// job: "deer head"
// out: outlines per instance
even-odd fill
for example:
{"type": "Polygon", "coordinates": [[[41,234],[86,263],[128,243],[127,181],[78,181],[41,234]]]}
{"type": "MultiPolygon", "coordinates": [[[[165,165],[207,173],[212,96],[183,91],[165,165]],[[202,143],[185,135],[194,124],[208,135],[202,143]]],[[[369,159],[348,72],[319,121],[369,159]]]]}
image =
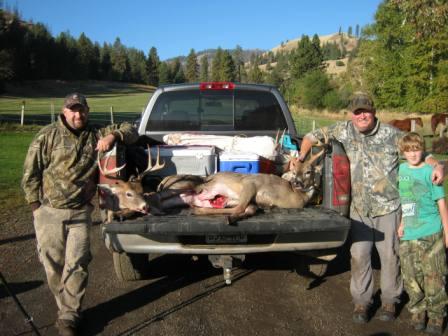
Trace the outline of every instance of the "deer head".
{"type": "Polygon", "coordinates": [[[320,183],[320,179],[318,180],[315,179],[316,175],[320,175],[322,172],[323,165],[321,164],[319,159],[326,151],[329,142],[328,137],[326,133],[324,133],[324,142],[319,141],[315,146],[321,148],[321,151],[315,154],[310,154],[304,162],[302,162],[296,157],[290,157],[288,164],[288,171],[281,176],[290,182],[297,188],[301,190],[305,190],[311,187],[318,187],[320,183]]]}
{"type": "Polygon", "coordinates": [[[149,173],[164,168],[164,163],[160,165],[160,156],[159,147],[155,165],[152,165],[151,155],[149,145],[148,148],[148,166],[145,171],[139,174],[137,178],[133,178],[126,182],[119,179],[114,175],[126,167],[125,165],[111,169],[107,168],[110,156],[106,154],[106,159],[103,167],[100,160],[100,152],[98,152],[98,157],[97,159],[100,172],[105,176],[116,181],[112,184],[100,184],[98,186],[102,195],[102,207],[112,212],[123,210],[127,210],[134,212],[147,213],[148,206],[147,205],[144,196],[145,196],[141,182],[144,176],[149,173]]]}

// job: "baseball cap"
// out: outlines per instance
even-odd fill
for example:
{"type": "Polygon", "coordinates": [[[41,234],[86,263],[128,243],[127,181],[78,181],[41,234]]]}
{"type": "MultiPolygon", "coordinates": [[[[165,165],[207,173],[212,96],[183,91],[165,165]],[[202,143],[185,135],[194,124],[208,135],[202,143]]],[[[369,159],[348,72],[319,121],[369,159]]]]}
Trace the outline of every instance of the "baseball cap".
{"type": "Polygon", "coordinates": [[[376,110],[373,101],[367,93],[361,92],[356,92],[353,96],[350,105],[350,109],[353,113],[354,112],[361,109],[366,111],[375,112],[376,110]]]}
{"type": "Polygon", "coordinates": [[[80,94],[75,92],[70,94],[65,97],[63,106],[65,107],[63,108],[69,108],[69,109],[76,105],[80,105],[84,107],[84,108],[88,108],[87,100],[86,99],[84,95],[80,94]]]}

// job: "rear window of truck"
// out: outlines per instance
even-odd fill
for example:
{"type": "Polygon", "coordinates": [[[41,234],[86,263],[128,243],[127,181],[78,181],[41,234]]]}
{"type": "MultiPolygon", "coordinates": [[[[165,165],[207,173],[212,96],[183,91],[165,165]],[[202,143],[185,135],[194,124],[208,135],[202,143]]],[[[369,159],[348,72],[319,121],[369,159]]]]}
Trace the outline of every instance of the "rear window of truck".
{"type": "Polygon", "coordinates": [[[259,130],[259,131],[285,129],[287,124],[280,106],[276,98],[272,93],[264,91],[236,90],[212,90],[208,91],[190,90],[164,92],[159,96],[151,112],[147,126],[147,131],[215,131],[259,130]]]}

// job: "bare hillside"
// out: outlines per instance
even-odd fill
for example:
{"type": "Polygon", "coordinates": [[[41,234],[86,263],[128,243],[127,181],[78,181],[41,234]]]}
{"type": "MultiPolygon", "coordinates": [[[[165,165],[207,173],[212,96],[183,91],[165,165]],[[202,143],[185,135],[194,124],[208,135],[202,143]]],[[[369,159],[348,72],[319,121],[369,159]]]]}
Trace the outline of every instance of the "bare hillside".
{"type": "MultiPolygon", "coordinates": [[[[349,52],[355,48],[357,44],[358,40],[357,38],[352,36],[350,37],[345,33],[341,33],[341,36],[338,32],[330,35],[319,36],[320,41],[322,46],[327,43],[334,43],[332,42],[340,43],[342,38],[342,42],[347,51],[349,52]]],[[[282,44],[271,49],[272,52],[276,53],[280,51],[290,51],[296,48],[300,37],[283,43],[282,44]]]]}

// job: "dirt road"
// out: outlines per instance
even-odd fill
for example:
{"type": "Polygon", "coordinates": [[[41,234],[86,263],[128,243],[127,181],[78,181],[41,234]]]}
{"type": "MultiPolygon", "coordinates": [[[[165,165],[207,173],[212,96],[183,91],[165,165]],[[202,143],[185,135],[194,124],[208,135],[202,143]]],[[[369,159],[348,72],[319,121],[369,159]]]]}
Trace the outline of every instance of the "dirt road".
{"type": "MultiPolygon", "coordinates": [[[[213,269],[206,257],[200,257],[196,262],[187,256],[155,256],[151,262],[151,278],[143,281],[123,283],[116,280],[110,255],[100,239],[98,220],[92,228],[92,248],[93,260],[90,266],[90,280],[84,304],[84,324],[81,335],[209,335],[281,335],[418,335],[409,325],[410,315],[402,303],[397,321],[390,323],[380,321],[374,318],[366,325],[357,325],[351,322],[352,306],[349,293],[349,261],[346,253],[330,264],[327,276],[323,279],[312,279],[299,274],[297,256],[293,254],[264,254],[248,256],[244,264],[234,272],[235,279],[229,287],[223,283],[221,270],[213,269]]],[[[0,270],[26,310],[32,316],[42,335],[58,335],[53,325],[56,314],[56,306],[46,284],[44,271],[37,258],[30,211],[25,206],[13,209],[0,210],[0,270]]],[[[0,285],[0,335],[33,335],[18,307],[0,285]]],[[[374,308],[378,308],[378,299],[374,308]]]]}

